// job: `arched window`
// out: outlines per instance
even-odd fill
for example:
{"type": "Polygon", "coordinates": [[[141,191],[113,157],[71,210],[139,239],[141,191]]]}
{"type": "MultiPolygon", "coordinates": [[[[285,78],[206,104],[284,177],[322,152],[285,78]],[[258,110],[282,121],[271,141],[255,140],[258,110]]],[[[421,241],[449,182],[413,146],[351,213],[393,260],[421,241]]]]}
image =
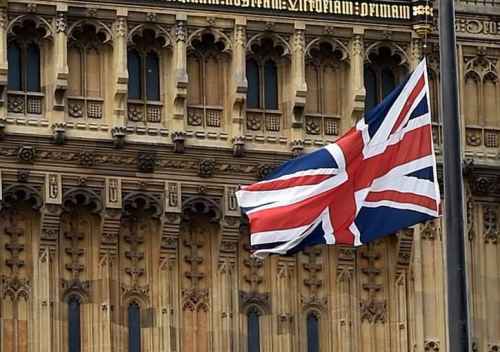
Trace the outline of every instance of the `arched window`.
{"type": "Polygon", "coordinates": [[[8,112],[11,113],[40,115],[42,112],[42,107],[43,95],[41,91],[41,58],[39,42],[43,36],[44,30],[36,27],[35,23],[29,20],[13,26],[12,33],[9,37],[7,49],[8,71],[8,112]]]}
{"type": "Polygon", "coordinates": [[[252,45],[251,52],[246,61],[246,76],[248,84],[247,97],[246,126],[248,131],[255,131],[277,133],[282,129],[281,114],[280,107],[281,103],[280,78],[282,63],[282,56],[284,49],[279,42],[275,42],[274,38],[264,38],[252,45]]]}
{"type": "Polygon", "coordinates": [[[199,37],[192,40],[191,47],[188,57],[187,73],[188,73],[188,126],[213,127],[221,127],[224,108],[224,99],[226,87],[226,63],[224,51],[225,45],[222,41],[217,41],[212,33],[207,32],[199,37]]]}
{"type": "Polygon", "coordinates": [[[68,50],[68,66],[69,72],[68,81],[67,102],[68,116],[73,119],[85,118],[90,119],[101,119],[103,116],[104,92],[104,57],[103,53],[105,49],[103,43],[105,39],[101,33],[92,25],[83,25],[74,29],[70,36],[70,40],[68,50]]]}
{"type": "Polygon", "coordinates": [[[306,133],[309,135],[314,135],[331,138],[340,134],[340,129],[341,117],[343,80],[344,80],[343,70],[345,66],[342,60],[344,54],[339,50],[334,50],[332,44],[324,42],[310,49],[307,56],[305,76],[307,85],[307,91],[305,111],[306,115],[306,133]]]}
{"type": "Polygon", "coordinates": [[[400,65],[401,61],[401,57],[397,54],[393,54],[389,48],[381,47],[375,52],[369,54],[369,61],[364,68],[364,83],[366,91],[365,102],[365,110],[368,111],[372,109],[383,100],[384,97],[391,92],[402,79],[406,76],[407,72],[406,68],[400,65]]]}
{"type": "Polygon", "coordinates": [[[254,59],[249,59],[246,64],[246,75],[248,84],[247,97],[247,107],[251,109],[258,109],[260,106],[260,76],[259,67],[257,63],[254,59]]]}
{"type": "Polygon", "coordinates": [[[260,345],[260,311],[255,307],[251,307],[247,312],[247,352],[261,352],[260,345]]]}
{"type": "Polygon", "coordinates": [[[135,302],[129,304],[128,309],[128,343],[128,352],[141,352],[141,313],[140,306],[135,302]]]}
{"type": "Polygon", "coordinates": [[[319,326],[319,320],[316,314],[311,311],[307,316],[307,352],[320,352],[319,326]]]}
{"type": "Polygon", "coordinates": [[[68,352],[81,352],[81,310],[80,299],[78,296],[74,295],[68,299],[67,307],[68,313],[68,352]]]}
{"type": "Polygon", "coordinates": [[[164,39],[156,37],[154,31],[145,28],[142,32],[134,36],[133,45],[128,51],[128,73],[129,77],[128,84],[128,120],[132,122],[153,123],[160,123],[162,114],[161,81],[161,70],[160,53],[164,43],[164,39]]]}

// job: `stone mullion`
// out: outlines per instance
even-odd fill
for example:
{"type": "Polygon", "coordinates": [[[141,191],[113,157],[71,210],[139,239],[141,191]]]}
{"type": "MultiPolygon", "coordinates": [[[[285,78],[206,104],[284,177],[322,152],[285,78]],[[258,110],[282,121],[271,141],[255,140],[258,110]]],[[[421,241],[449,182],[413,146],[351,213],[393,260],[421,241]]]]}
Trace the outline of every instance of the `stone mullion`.
{"type": "Polygon", "coordinates": [[[276,309],[273,313],[276,322],[277,332],[275,338],[274,350],[278,352],[290,352],[295,344],[294,342],[295,331],[294,327],[296,323],[296,308],[293,303],[297,299],[288,293],[292,292],[296,292],[294,282],[296,281],[295,274],[295,258],[291,259],[278,258],[275,264],[276,275],[273,293],[273,297],[277,301],[276,309]]]}
{"type": "Polygon", "coordinates": [[[365,89],[364,84],[364,43],[363,39],[364,29],[354,27],[354,35],[350,44],[350,56],[351,68],[350,73],[351,95],[352,99],[350,103],[351,107],[350,116],[351,114],[351,121],[350,125],[358,120],[364,112],[365,89]]]}

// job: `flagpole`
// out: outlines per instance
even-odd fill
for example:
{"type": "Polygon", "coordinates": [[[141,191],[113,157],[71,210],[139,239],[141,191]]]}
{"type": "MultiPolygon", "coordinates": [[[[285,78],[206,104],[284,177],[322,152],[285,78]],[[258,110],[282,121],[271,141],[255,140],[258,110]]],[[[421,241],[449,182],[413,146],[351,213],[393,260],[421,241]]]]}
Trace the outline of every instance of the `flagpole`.
{"type": "Polygon", "coordinates": [[[439,0],[439,30],[441,81],[441,113],[443,124],[444,187],[444,201],[446,241],[447,295],[448,329],[449,351],[458,352],[471,350],[469,309],[468,302],[468,291],[465,255],[464,224],[464,205],[462,170],[461,135],[460,129],[457,70],[454,0],[439,0]]]}

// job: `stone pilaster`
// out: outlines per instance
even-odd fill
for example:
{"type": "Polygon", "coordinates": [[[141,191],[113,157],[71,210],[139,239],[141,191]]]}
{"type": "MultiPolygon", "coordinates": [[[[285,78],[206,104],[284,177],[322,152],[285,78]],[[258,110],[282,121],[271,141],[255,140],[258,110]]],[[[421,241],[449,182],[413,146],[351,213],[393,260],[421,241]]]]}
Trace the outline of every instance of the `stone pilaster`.
{"type": "Polygon", "coordinates": [[[350,45],[350,51],[351,73],[350,77],[351,91],[351,96],[352,98],[350,103],[351,109],[351,118],[354,123],[356,121],[361,117],[364,112],[364,103],[366,91],[364,85],[364,44],[363,39],[364,29],[354,28],[354,33],[350,45]]]}
{"type": "Polygon", "coordinates": [[[113,56],[114,78],[114,98],[113,113],[114,117],[113,126],[125,126],[126,113],[127,109],[126,104],[128,79],[127,56],[127,13],[128,13],[126,9],[119,9],[117,12],[117,18],[113,26],[113,56]]]}
{"type": "Polygon", "coordinates": [[[232,130],[233,144],[244,135],[244,127],[245,105],[247,89],[246,70],[246,18],[237,18],[235,26],[233,42],[232,65],[232,78],[231,82],[232,102],[232,115],[231,119],[232,125],[232,130]]]}
{"type": "Polygon", "coordinates": [[[57,13],[54,22],[55,31],[54,36],[53,58],[54,62],[54,98],[53,109],[60,113],[54,114],[53,122],[62,122],[64,119],[63,110],[64,112],[64,101],[65,95],[68,85],[68,74],[67,51],[67,46],[68,38],[67,34],[68,26],[66,16],[69,7],[65,4],[59,3],[57,5],[57,13]]]}
{"type": "Polygon", "coordinates": [[[178,14],[176,18],[175,36],[174,55],[175,77],[175,82],[173,98],[173,117],[174,119],[172,127],[173,131],[178,132],[183,130],[186,109],[187,89],[188,80],[187,71],[187,47],[186,43],[187,39],[187,34],[186,23],[187,17],[183,14],[178,14]]]}
{"type": "Polygon", "coordinates": [[[7,32],[6,30],[8,22],[7,17],[7,8],[0,4],[0,118],[5,117],[5,107],[4,107],[6,88],[7,88],[8,74],[7,49],[7,32]]]}

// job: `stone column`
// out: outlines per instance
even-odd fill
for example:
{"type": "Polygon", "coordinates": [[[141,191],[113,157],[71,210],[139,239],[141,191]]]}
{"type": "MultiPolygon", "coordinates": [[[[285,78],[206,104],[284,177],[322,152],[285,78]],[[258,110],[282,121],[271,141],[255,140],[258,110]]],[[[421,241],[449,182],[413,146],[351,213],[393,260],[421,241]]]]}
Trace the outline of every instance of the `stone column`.
{"type": "Polygon", "coordinates": [[[127,106],[128,73],[127,62],[127,22],[126,17],[128,13],[126,9],[117,9],[117,19],[114,24],[113,29],[113,56],[114,78],[113,126],[125,126],[127,106]]]}
{"type": "Polygon", "coordinates": [[[410,66],[410,70],[413,71],[417,66],[420,62],[423,57],[423,43],[422,39],[415,34],[414,35],[411,42],[411,47],[410,66]]]}
{"type": "Polygon", "coordinates": [[[350,44],[351,72],[350,76],[351,92],[352,99],[350,103],[351,109],[351,117],[353,123],[361,117],[364,112],[365,96],[366,93],[364,85],[364,46],[363,39],[364,29],[355,27],[354,30],[353,37],[350,44]]]}

